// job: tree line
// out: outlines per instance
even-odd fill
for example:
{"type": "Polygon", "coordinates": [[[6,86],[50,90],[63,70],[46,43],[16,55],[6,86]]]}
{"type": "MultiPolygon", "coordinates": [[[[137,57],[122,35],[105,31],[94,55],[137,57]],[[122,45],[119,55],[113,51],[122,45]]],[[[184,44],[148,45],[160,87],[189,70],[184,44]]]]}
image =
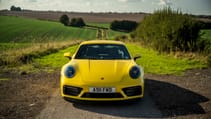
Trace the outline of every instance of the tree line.
{"type": "Polygon", "coordinates": [[[10,7],[10,10],[13,11],[21,11],[22,10],[21,7],[15,7],[14,5],[10,7]]]}
{"type": "MultiPolygon", "coordinates": [[[[117,31],[126,32],[130,32],[135,30],[138,25],[138,23],[134,21],[124,20],[120,21],[114,20],[115,21],[111,22],[110,27],[110,29],[117,31]]],[[[60,17],[60,22],[66,26],[82,27],[87,26],[87,27],[91,27],[99,29],[99,28],[102,29],[109,29],[107,28],[97,26],[87,25],[86,24],[82,18],[73,18],[70,20],[68,16],[65,14],[60,17]]]]}
{"type": "Polygon", "coordinates": [[[63,14],[60,18],[60,22],[66,26],[68,26],[81,27],[86,26],[86,25],[83,19],[81,18],[72,18],[71,21],[70,21],[68,16],[64,14],[64,16],[63,14]]]}
{"type": "Polygon", "coordinates": [[[111,22],[110,29],[118,31],[129,32],[133,31],[134,30],[135,30],[138,25],[138,23],[134,21],[124,20],[120,21],[114,20],[115,21],[111,22]]]}

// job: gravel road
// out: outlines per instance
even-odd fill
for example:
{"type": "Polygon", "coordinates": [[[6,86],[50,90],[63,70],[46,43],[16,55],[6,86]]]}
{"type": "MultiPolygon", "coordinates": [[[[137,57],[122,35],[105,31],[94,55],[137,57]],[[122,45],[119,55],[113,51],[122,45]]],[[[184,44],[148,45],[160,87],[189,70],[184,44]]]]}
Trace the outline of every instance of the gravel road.
{"type": "Polygon", "coordinates": [[[103,119],[142,118],[152,118],[183,119],[210,119],[211,117],[211,69],[195,69],[186,71],[183,76],[165,75],[145,74],[145,97],[141,100],[131,103],[115,103],[117,102],[109,103],[74,103],[63,100],[59,93],[59,71],[51,73],[46,73],[42,72],[37,74],[28,74],[24,75],[14,74],[0,74],[0,79],[11,79],[9,80],[0,80],[0,119],[70,119],[103,119]]]}
{"type": "Polygon", "coordinates": [[[88,119],[110,119],[135,118],[157,118],[162,116],[161,112],[157,109],[154,103],[148,94],[144,95],[146,97],[141,100],[136,101],[132,103],[104,103],[73,103],[66,101],[62,99],[59,93],[58,89],[54,94],[53,96],[46,105],[46,106],[42,111],[36,118],[37,119],[88,119]]]}

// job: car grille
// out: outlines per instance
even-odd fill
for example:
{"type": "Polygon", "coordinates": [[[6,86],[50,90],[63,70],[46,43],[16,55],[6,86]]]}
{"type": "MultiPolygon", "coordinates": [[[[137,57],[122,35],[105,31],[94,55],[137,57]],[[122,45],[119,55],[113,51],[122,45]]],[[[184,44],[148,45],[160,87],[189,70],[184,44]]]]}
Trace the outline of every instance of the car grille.
{"type": "Polygon", "coordinates": [[[123,96],[119,93],[85,93],[81,96],[84,98],[123,98],[123,96]]]}
{"type": "Polygon", "coordinates": [[[133,86],[135,87],[130,87],[124,88],[122,89],[124,93],[128,96],[135,96],[143,94],[142,93],[142,87],[140,86],[133,86]]]}
{"type": "Polygon", "coordinates": [[[70,86],[65,86],[67,85],[63,86],[63,91],[65,95],[78,96],[80,93],[82,89],[82,88],[70,86]]]}

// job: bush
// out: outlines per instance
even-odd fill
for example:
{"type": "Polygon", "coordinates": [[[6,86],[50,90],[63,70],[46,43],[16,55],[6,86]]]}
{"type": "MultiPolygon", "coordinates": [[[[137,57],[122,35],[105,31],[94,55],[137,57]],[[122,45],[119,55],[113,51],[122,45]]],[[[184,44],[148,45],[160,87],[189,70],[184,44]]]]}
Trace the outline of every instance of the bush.
{"type": "Polygon", "coordinates": [[[70,26],[79,27],[81,27],[86,26],[86,25],[83,19],[81,18],[72,18],[70,24],[70,26]]]}
{"type": "Polygon", "coordinates": [[[146,17],[138,27],[134,34],[136,34],[137,39],[142,39],[143,42],[147,45],[152,47],[160,52],[164,52],[177,51],[196,51],[197,49],[197,42],[199,35],[200,31],[200,27],[197,21],[195,20],[190,16],[186,14],[183,14],[179,11],[174,11],[170,8],[165,8],[162,10],[155,11],[152,15],[146,17]]]}
{"type": "Polygon", "coordinates": [[[111,23],[110,27],[112,30],[121,31],[130,32],[136,29],[136,28],[138,24],[139,23],[137,23],[134,21],[129,21],[127,20],[119,21],[116,20],[111,23]]]}
{"type": "Polygon", "coordinates": [[[69,17],[65,14],[60,17],[60,22],[66,26],[70,25],[69,24],[69,17]]]}

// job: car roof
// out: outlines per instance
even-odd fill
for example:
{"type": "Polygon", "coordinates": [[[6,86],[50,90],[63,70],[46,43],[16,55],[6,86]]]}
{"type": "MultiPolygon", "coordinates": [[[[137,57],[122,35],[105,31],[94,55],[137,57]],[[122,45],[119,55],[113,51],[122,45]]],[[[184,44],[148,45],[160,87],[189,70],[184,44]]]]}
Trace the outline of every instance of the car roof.
{"type": "Polygon", "coordinates": [[[92,40],[88,41],[85,41],[81,43],[81,45],[88,44],[115,44],[126,45],[124,43],[120,41],[106,40],[92,40]]]}

